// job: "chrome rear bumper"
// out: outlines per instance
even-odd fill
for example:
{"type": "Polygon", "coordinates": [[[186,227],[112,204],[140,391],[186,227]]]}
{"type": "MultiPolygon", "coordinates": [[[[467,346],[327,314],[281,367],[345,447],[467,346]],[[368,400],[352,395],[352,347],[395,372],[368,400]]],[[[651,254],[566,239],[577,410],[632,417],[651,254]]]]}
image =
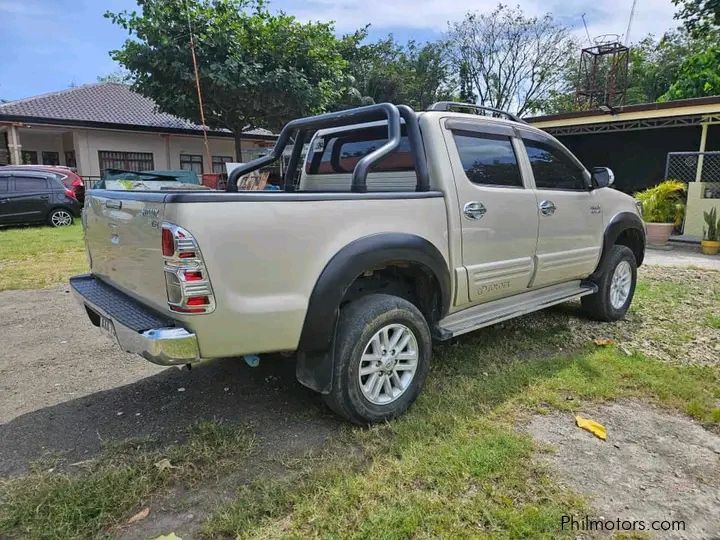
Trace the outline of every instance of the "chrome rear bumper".
{"type": "Polygon", "coordinates": [[[127,295],[95,278],[91,273],[70,278],[70,283],[74,294],[78,300],[86,309],[90,321],[115,340],[124,351],[138,354],[152,362],[161,365],[181,365],[199,361],[200,357],[197,336],[181,327],[177,327],[172,319],[154,312],[127,295]]]}

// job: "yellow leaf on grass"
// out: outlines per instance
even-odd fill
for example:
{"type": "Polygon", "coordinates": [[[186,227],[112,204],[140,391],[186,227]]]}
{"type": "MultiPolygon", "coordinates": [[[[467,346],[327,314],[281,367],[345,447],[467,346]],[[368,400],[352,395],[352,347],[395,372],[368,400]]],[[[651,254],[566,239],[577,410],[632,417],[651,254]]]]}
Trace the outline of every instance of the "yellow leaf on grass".
{"type": "Polygon", "coordinates": [[[131,517],[127,522],[127,524],[133,524],[138,522],[144,519],[149,516],[150,509],[151,508],[147,507],[142,510],[136,514],[131,517]]]}
{"type": "Polygon", "coordinates": [[[595,338],[597,339],[593,339],[593,342],[596,346],[603,347],[609,346],[615,344],[615,340],[608,338],[595,338]]]}
{"type": "Polygon", "coordinates": [[[597,437],[602,440],[606,440],[607,436],[607,432],[605,427],[601,424],[593,420],[584,418],[580,416],[576,416],[575,418],[577,426],[591,433],[597,437]]]}
{"type": "Polygon", "coordinates": [[[157,469],[161,471],[178,468],[178,467],[172,465],[169,459],[165,458],[154,464],[157,469]]]}
{"type": "Polygon", "coordinates": [[[174,532],[172,532],[166,535],[162,535],[155,538],[152,540],[182,540],[182,538],[177,536],[174,532]]]}

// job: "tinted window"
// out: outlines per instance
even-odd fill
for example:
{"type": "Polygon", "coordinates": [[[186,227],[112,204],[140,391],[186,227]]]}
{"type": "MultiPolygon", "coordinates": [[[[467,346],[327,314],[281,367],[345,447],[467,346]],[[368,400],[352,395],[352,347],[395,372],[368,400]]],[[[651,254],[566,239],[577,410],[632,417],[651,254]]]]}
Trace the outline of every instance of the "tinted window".
{"type": "Polygon", "coordinates": [[[528,155],[531,164],[536,186],[539,189],[585,190],[587,187],[582,169],[563,152],[553,145],[529,140],[524,140],[528,155]]]}
{"type": "Polygon", "coordinates": [[[453,133],[456,145],[465,173],[471,182],[484,185],[507,186],[523,187],[522,179],[510,137],[487,134],[479,134],[459,131],[453,133]]]}
{"type": "MultiPolygon", "coordinates": [[[[384,144],[387,140],[388,134],[387,127],[382,125],[363,129],[331,134],[321,137],[315,137],[309,151],[306,163],[306,174],[315,174],[351,173],[359,160],[384,144]]],[[[414,161],[406,131],[403,124],[401,142],[398,148],[379,162],[372,168],[373,172],[414,171],[414,161]]]]}
{"type": "Polygon", "coordinates": [[[47,191],[48,187],[47,182],[44,178],[35,178],[16,176],[15,179],[15,191],[20,192],[28,192],[47,191]]]}
{"type": "Polygon", "coordinates": [[[0,177],[0,192],[7,192],[8,190],[8,178],[6,177],[0,177]]]}

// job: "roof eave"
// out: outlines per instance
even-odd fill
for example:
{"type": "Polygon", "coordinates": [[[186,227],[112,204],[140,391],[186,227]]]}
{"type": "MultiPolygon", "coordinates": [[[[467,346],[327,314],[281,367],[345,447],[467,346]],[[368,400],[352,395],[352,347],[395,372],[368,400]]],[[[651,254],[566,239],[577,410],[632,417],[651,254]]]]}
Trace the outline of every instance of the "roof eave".
{"type": "MultiPolygon", "coordinates": [[[[194,130],[192,129],[126,124],[70,119],[60,119],[19,115],[0,114],[0,122],[13,122],[57,126],[82,127],[89,128],[134,131],[167,134],[179,134],[201,136],[204,131],[200,129],[194,130]]],[[[254,139],[275,141],[278,137],[274,135],[254,134],[244,134],[240,138],[249,139],[254,139]]],[[[228,131],[208,130],[208,136],[215,137],[234,138],[234,134],[228,131]]]]}

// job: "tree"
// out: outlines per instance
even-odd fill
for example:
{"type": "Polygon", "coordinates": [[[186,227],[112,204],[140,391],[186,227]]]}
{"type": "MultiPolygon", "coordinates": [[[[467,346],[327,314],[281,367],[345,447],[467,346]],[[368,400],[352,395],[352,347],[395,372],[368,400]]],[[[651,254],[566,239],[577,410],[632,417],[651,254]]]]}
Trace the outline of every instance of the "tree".
{"type": "Polygon", "coordinates": [[[495,10],[488,14],[468,13],[461,22],[451,23],[448,38],[448,46],[455,64],[467,70],[467,78],[471,83],[473,93],[477,94],[479,104],[505,110],[515,109],[520,115],[529,110],[542,109],[543,102],[562,80],[564,69],[576,49],[576,45],[567,28],[556,23],[550,14],[540,17],[527,17],[519,8],[512,8],[499,4],[495,10]]]}
{"type": "Polygon", "coordinates": [[[720,94],[720,46],[715,45],[709,47],[702,51],[693,54],[684,61],[679,70],[676,80],[670,87],[667,92],[660,97],[657,101],[667,101],[697,97],[716,95],[720,94]]]}
{"type": "Polygon", "coordinates": [[[97,81],[101,83],[119,83],[126,84],[131,82],[131,78],[130,74],[124,71],[118,70],[113,72],[102,75],[97,77],[97,81]]]}
{"type": "Polygon", "coordinates": [[[720,0],[672,0],[676,6],[680,6],[680,10],[675,16],[675,18],[681,20],[686,29],[698,37],[706,36],[709,33],[720,31],[720,0]]]}
{"type": "Polygon", "coordinates": [[[411,40],[406,45],[397,44],[392,35],[371,44],[362,44],[367,34],[367,27],[350,36],[346,36],[344,54],[361,103],[371,103],[388,102],[407,104],[418,109],[424,109],[434,102],[449,97],[452,86],[444,43],[440,42],[420,44],[411,40]]]}
{"type": "Polygon", "coordinates": [[[340,53],[341,44],[334,34],[332,23],[301,23],[285,13],[271,14],[261,0],[137,0],[142,13],[124,11],[119,13],[106,12],[106,16],[129,32],[131,36],[120,49],[110,53],[132,76],[134,89],[155,101],[160,110],[200,123],[200,116],[189,36],[194,38],[204,104],[206,125],[211,128],[226,128],[234,133],[237,158],[241,160],[241,132],[256,127],[278,129],[290,119],[322,111],[346,92],[344,72],[347,65],[340,53]]]}

